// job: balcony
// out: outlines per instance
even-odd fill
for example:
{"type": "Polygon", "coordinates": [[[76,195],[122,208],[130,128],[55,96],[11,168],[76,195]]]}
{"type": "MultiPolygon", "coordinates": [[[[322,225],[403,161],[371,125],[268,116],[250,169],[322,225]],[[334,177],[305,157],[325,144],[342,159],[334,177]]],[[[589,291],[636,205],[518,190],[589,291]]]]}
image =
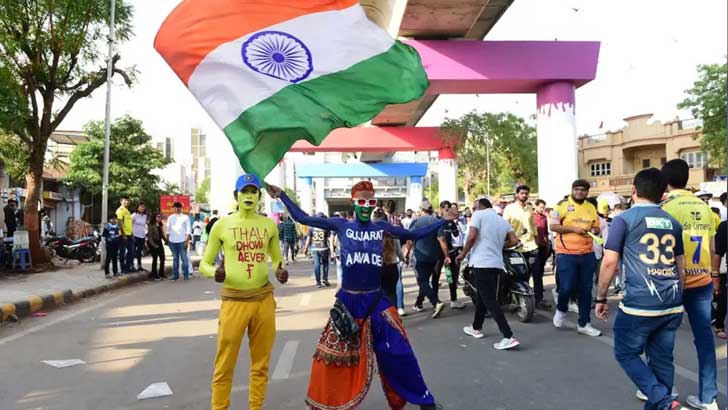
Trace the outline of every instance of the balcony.
{"type": "MultiPolygon", "coordinates": [[[[631,192],[634,174],[625,174],[627,175],[595,177],[587,178],[591,185],[590,196],[595,196],[603,192],[614,192],[624,196],[630,196],[631,192]]],[[[711,181],[715,173],[714,169],[702,168],[691,168],[689,176],[688,185],[689,188],[699,189],[702,182],[711,181]]]]}

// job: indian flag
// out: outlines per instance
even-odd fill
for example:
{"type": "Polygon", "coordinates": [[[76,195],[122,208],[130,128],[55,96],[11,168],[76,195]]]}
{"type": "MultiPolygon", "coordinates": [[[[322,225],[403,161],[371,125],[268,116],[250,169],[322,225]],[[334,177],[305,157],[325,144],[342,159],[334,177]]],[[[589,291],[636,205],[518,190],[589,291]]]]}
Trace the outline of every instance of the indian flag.
{"type": "Polygon", "coordinates": [[[428,83],[419,55],[414,49],[391,38],[385,31],[369,20],[357,0],[185,0],[166,18],[155,39],[156,49],[227,136],[244,170],[265,177],[297,139],[304,139],[318,146],[334,128],[356,126],[372,119],[388,104],[409,102],[422,96],[428,83]]]}

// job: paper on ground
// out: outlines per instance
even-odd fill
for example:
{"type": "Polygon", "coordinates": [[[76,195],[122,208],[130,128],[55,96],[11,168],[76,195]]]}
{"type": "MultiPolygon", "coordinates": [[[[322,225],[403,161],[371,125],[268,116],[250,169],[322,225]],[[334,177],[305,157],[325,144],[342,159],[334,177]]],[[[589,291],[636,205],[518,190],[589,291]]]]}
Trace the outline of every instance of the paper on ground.
{"type": "Polygon", "coordinates": [[[78,359],[69,359],[65,360],[45,360],[41,362],[56,368],[62,368],[74,366],[84,364],[86,364],[86,362],[82,360],[78,359]]]}
{"type": "Polygon", "coordinates": [[[174,395],[170,387],[166,382],[162,382],[158,383],[154,383],[150,385],[136,397],[140,400],[174,395]]]}

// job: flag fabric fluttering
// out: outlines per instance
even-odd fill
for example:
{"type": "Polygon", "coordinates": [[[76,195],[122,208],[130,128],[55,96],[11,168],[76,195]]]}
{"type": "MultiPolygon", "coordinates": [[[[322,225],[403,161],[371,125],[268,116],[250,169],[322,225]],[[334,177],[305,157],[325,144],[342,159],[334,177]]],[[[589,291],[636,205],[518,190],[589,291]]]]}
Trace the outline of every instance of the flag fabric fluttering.
{"type": "Polygon", "coordinates": [[[411,47],[393,39],[382,29],[368,19],[358,0],[184,0],[167,18],[159,29],[154,45],[157,50],[227,136],[244,170],[265,177],[297,140],[304,139],[318,146],[332,130],[339,127],[353,127],[372,119],[388,104],[405,103],[421,98],[429,84],[418,53],[411,47]]]}

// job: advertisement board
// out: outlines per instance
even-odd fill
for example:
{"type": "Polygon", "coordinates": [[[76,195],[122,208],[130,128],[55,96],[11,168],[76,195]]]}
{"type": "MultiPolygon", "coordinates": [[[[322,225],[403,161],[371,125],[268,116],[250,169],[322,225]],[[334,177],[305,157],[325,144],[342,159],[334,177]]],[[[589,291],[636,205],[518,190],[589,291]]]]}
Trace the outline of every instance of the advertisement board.
{"type": "Polygon", "coordinates": [[[190,209],[190,195],[164,195],[160,197],[160,212],[165,215],[170,215],[174,213],[173,203],[180,202],[182,205],[182,212],[189,215],[190,209]]]}

